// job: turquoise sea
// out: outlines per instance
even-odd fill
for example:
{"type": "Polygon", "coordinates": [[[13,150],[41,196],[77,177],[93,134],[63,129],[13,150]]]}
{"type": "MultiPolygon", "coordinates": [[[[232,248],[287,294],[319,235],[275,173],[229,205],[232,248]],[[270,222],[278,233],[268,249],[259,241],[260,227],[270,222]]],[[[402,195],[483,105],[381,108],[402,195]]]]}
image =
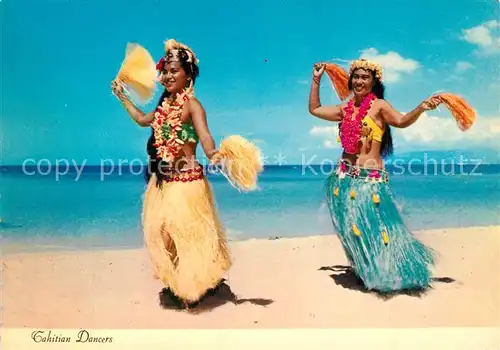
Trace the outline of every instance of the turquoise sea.
{"type": "MultiPolygon", "coordinates": [[[[80,178],[74,170],[56,179],[55,171],[23,171],[22,167],[2,166],[0,175],[1,211],[0,231],[4,253],[29,250],[54,249],[90,249],[114,247],[138,247],[142,245],[142,235],[140,221],[142,195],[145,188],[144,176],[138,172],[114,173],[103,177],[99,167],[85,167],[80,178]]],[[[323,196],[323,184],[331,167],[288,166],[267,166],[260,177],[259,190],[249,193],[241,193],[229,185],[226,179],[219,174],[210,174],[209,178],[212,184],[220,213],[231,240],[243,240],[253,238],[286,237],[333,234],[332,228],[323,196]]],[[[388,167],[394,195],[410,229],[416,230],[451,227],[500,225],[500,165],[483,165],[476,169],[472,166],[436,168],[432,166],[408,169],[388,167]]]]}

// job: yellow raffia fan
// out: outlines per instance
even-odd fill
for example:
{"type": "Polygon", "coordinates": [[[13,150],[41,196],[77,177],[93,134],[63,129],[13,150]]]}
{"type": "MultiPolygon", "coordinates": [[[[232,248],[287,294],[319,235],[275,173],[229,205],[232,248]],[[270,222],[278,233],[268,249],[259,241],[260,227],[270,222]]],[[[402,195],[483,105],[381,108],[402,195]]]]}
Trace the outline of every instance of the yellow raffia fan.
{"type": "Polygon", "coordinates": [[[147,103],[153,96],[155,92],[157,75],[156,64],[151,55],[145,48],[138,44],[134,43],[128,43],[126,49],[126,54],[115,80],[122,85],[127,93],[131,95],[131,93],[143,103],[147,103]]]}
{"type": "Polygon", "coordinates": [[[220,145],[219,150],[212,159],[212,163],[217,163],[220,167],[221,173],[227,178],[231,185],[241,191],[251,191],[257,189],[257,177],[263,170],[261,154],[260,149],[253,143],[239,135],[232,135],[223,139],[220,145]]]}

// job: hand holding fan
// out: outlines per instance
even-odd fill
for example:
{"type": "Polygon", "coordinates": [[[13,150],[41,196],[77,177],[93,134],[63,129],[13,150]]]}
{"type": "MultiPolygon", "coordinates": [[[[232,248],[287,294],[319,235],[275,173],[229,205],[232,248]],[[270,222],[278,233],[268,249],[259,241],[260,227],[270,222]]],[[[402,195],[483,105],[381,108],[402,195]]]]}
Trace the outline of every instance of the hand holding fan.
{"type": "Polygon", "coordinates": [[[127,44],[126,55],[123,61],[120,69],[114,81],[116,83],[120,84],[128,94],[132,93],[143,103],[147,103],[153,96],[155,91],[157,74],[156,69],[156,64],[149,52],[142,46],[132,43],[127,44]]]}
{"type": "Polygon", "coordinates": [[[440,93],[435,96],[440,99],[451,113],[458,125],[461,131],[465,131],[469,129],[474,123],[477,117],[474,109],[461,97],[455,94],[449,93],[440,93]]]}
{"type": "Polygon", "coordinates": [[[349,87],[348,89],[349,74],[341,67],[335,64],[329,63],[324,64],[324,69],[328,76],[332,85],[336,92],[340,100],[345,100],[350,94],[349,87]]]}
{"type": "Polygon", "coordinates": [[[257,187],[257,180],[258,176],[263,170],[262,158],[260,149],[254,143],[239,135],[231,135],[223,139],[218,150],[211,160],[211,163],[218,165],[222,174],[224,175],[231,185],[240,191],[254,191],[257,187]]]}

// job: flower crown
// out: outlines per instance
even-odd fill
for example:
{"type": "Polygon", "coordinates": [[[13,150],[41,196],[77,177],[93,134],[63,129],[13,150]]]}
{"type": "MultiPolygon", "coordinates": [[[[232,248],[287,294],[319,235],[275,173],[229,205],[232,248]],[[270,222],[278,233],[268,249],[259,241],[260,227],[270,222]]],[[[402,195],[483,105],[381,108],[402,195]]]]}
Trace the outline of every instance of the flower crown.
{"type": "Polygon", "coordinates": [[[382,81],[383,74],[383,70],[381,65],[375,62],[364,59],[357,59],[359,60],[354,60],[351,64],[349,72],[350,76],[355,70],[360,69],[370,70],[374,72],[375,72],[375,77],[381,81],[382,81]]]}
{"type": "Polygon", "coordinates": [[[165,54],[156,65],[156,69],[159,71],[163,70],[166,63],[177,62],[181,61],[181,57],[185,54],[188,58],[184,60],[187,62],[198,64],[199,60],[196,57],[192,49],[190,49],[187,45],[180,43],[173,39],[170,39],[165,42],[165,54]]]}

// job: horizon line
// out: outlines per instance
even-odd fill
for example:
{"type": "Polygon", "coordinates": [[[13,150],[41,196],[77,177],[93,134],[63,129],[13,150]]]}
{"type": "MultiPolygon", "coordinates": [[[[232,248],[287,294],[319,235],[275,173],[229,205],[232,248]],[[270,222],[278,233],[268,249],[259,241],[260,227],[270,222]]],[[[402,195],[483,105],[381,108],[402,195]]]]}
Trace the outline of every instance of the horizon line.
{"type": "MultiPolygon", "coordinates": [[[[299,163],[293,164],[264,164],[263,167],[282,167],[313,166],[336,166],[337,162],[332,163],[319,163],[303,164],[299,163]]],[[[72,163],[74,164],[69,164],[69,168],[80,167],[82,166],[95,168],[96,167],[115,167],[115,165],[88,164],[76,164],[72,163]]],[[[477,165],[474,163],[470,163],[466,162],[462,163],[456,162],[444,163],[444,165],[477,165]]],[[[0,164],[0,167],[8,168],[11,167],[23,167],[23,164],[0,164]]],[[[384,166],[391,166],[410,165],[409,162],[405,162],[396,164],[390,163],[385,163],[384,166]]],[[[144,164],[136,165],[124,164],[121,166],[134,167],[132,168],[141,167],[148,167],[144,164]]],[[[38,165],[25,165],[26,168],[31,168],[39,166],[44,168],[48,165],[38,165]]],[[[500,165],[500,161],[499,163],[493,163],[484,162],[479,165],[500,165]]],[[[427,165],[424,163],[419,163],[417,164],[411,164],[412,166],[427,165]]],[[[205,167],[210,165],[208,164],[199,164],[205,167]]],[[[50,166],[55,168],[55,164],[50,166]]],[[[438,161],[435,159],[430,159],[429,161],[433,160],[438,161]]],[[[116,165],[118,167],[120,166],[116,165]]]]}

